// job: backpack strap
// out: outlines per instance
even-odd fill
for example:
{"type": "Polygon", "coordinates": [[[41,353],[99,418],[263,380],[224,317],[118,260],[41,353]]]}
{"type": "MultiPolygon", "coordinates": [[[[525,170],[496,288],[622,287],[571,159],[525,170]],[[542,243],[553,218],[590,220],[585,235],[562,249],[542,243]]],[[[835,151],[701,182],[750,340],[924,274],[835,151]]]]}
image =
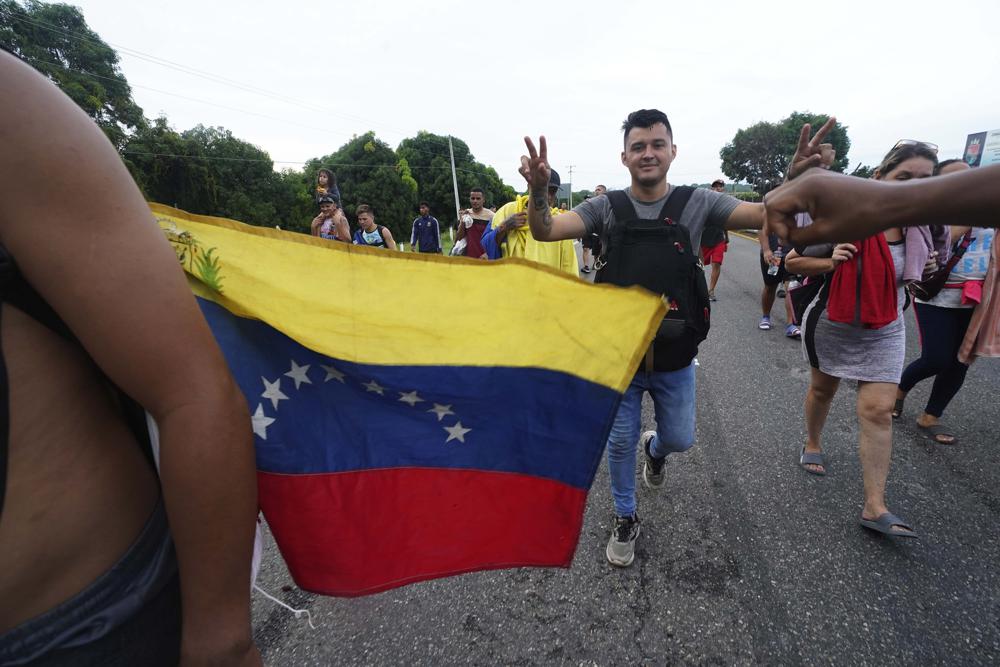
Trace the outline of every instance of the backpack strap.
{"type": "Polygon", "coordinates": [[[668,218],[677,223],[679,223],[682,214],[695,189],[690,186],[678,186],[672,189],[660,212],[659,219],[663,220],[668,218]]]}
{"type": "Polygon", "coordinates": [[[637,218],[638,216],[634,206],[629,198],[623,190],[611,190],[606,195],[611,205],[617,223],[623,223],[628,220],[637,218]]]}

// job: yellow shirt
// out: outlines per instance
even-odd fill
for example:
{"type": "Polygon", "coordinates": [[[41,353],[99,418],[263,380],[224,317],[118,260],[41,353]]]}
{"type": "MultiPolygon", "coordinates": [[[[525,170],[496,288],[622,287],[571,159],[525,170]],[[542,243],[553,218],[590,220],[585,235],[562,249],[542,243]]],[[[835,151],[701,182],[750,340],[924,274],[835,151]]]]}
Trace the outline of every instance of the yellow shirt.
{"type": "MultiPolygon", "coordinates": [[[[529,227],[526,225],[517,229],[510,229],[504,242],[500,244],[504,257],[520,257],[553,267],[579,278],[579,268],[573,241],[569,240],[550,242],[541,242],[534,239],[529,227]]],[[[511,215],[526,211],[529,199],[529,195],[518,195],[515,200],[506,204],[496,211],[491,227],[496,228],[511,215]]],[[[552,216],[564,212],[557,208],[552,208],[552,216]]]]}

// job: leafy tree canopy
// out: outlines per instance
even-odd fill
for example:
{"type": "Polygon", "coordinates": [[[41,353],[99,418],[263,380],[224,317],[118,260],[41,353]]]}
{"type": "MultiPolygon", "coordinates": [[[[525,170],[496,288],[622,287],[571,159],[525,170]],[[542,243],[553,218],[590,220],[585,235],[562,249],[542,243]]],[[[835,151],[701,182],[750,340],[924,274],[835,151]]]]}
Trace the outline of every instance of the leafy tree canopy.
{"type": "MultiPolygon", "coordinates": [[[[787,165],[795,151],[802,124],[811,123],[814,132],[830,117],[806,112],[795,112],[776,123],[762,121],[746,128],[738,130],[732,141],[720,150],[723,173],[731,179],[750,183],[763,193],[783,181],[787,165]]],[[[847,127],[837,122],[826,137],[824,141],[832,144],[838,155],[831,169],[842,173],[848,165],[847,154],[850,148],[850,141],[847,135],[847,127]]]]}
{"type": "Polygon", "coordinates": [[[273,171],[273,162],[265,151],[236,137],[223,128],[199,126],[178,134],[162,117],[130,136],[123,150],[126,164],[147,199],[177,206],[182,209],[203,214],[233,218],[254,225],[268,226],[280,224],[284,227],[308,229],[303,221],[292,217],[285,205],[294,206],[297,198],[293,192],[288,192],[285,177],[273,171]]]}
{"type": "Polygon", "coordinates": [[[859,163],[850,173],[850,175],[868,179],[874,177],[875,168],[870,166],[859,163]]]}
{"type": "Polygon", "coordinates": [[[133,100],[130,86],[118,68],[119,59],[117,53],[89,28],[79,8],[64,4],[50,4],[33,0],[26,0],[23,5],[13,0],[0,0],[0,45],[17,55],[51,80],[97,122],[116,148],[122,149],[129,133],[143,127],[145,123],[142,110],[133,100]]]}
{"type": "MultiPolygon", "coordinates": [[[[454,192],[448,148],[448,137],[420,131],[417,136],[405,139],[401,142],[397,151],[400,157],[405,159],[414,173],[419,186],[417,199],[429,202],[433,214],[444,225],[456,225],[454,192]]],[[[463,140],[452,137],[460,202],[463,209],[469,205],[468,196],[472,187],[481,187],[484,192],[486,205],[500,206],[514,199],[516,193],[513,188],[504,184],[495,170],[475,160],[468,146],[463,140]]]]}

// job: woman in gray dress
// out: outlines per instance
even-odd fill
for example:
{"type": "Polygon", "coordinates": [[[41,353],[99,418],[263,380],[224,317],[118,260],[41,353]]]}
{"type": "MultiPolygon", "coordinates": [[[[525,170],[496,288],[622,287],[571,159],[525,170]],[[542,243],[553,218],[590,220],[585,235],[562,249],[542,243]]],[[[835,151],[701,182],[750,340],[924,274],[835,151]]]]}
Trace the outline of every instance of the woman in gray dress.
{"type": "MultiPolygon", "coordinates": [[[[892,430],[891,412],[904,361],[905,346],[903,274],[906,260],[933,265],[933,253],[914,259],[907,250],[902,230],[896,228],[885,231],[880,264],[874,244],[883,244],[878,236],[863,242],[808,247],[800,252],[794,250],[785,258],[789,272],[810,276],[827,274],[826,284],[804,314],[802,338],[804,355],[811,365],[811,382],[805,401],[807,440],[800,453],[800,465],[811,474],[825,475],[825,468],[821,451],[822,430],[841,379],[855,380],[858,384],[857,403],[860,436],[859,449],[863,472],[864,496],[861,525],[891,536],[916,537],[916,533],[906,522],[888,511],[885,500],[885,486],[891,458],[892,430]],[[854,318],[832,317],[834,303],[827,304],[831,290],[837,290],[834,271],[848,261],[851,274],[838,276],[857,285],[854,318]],[[874,324],[862,319],[862,311],[879,310],[871,307],[873,298],[888,316],[874,324]],[[862,266],[874,271],[881,269],[888,275],[880,293],[871,286],[879,282],[863,275],[862,266]],[[867,244],[868,255],[858,254],[859,244],[867,244]]],[[[937,163],[936,146],[909,140],[899,142],[876,170],[874,179],[900,181],[931,176],[937,163]]]]}

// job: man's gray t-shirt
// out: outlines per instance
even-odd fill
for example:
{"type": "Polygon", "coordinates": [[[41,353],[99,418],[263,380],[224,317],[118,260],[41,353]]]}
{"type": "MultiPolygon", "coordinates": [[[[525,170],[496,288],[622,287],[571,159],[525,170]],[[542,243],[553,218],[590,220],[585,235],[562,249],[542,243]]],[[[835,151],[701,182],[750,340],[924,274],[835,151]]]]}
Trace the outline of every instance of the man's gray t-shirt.
{"type": "MultiPolygon", "coordinates": [[[[732,212],[741,202],[730,195],[703,188],[696,188],[692,194],[678,222],[687,228],[691,238],[695,253],[700,253],[701,236],[707,225],[722,228],[732,212]]],[[[607,195],[601,195],[585,201],[572,210],[582,218],[587,234],[594,233],[599,235],[607,248],[607,236],[612,226],[616,224],[615,215],[607,195]]],[[[656,219],[668,198],[674,193],[675,189],[672,185],[665,196],[653,202],[643,202],[634,197],[629,187],[624,190],[635,208],[639,219],[656,219]]]]}

